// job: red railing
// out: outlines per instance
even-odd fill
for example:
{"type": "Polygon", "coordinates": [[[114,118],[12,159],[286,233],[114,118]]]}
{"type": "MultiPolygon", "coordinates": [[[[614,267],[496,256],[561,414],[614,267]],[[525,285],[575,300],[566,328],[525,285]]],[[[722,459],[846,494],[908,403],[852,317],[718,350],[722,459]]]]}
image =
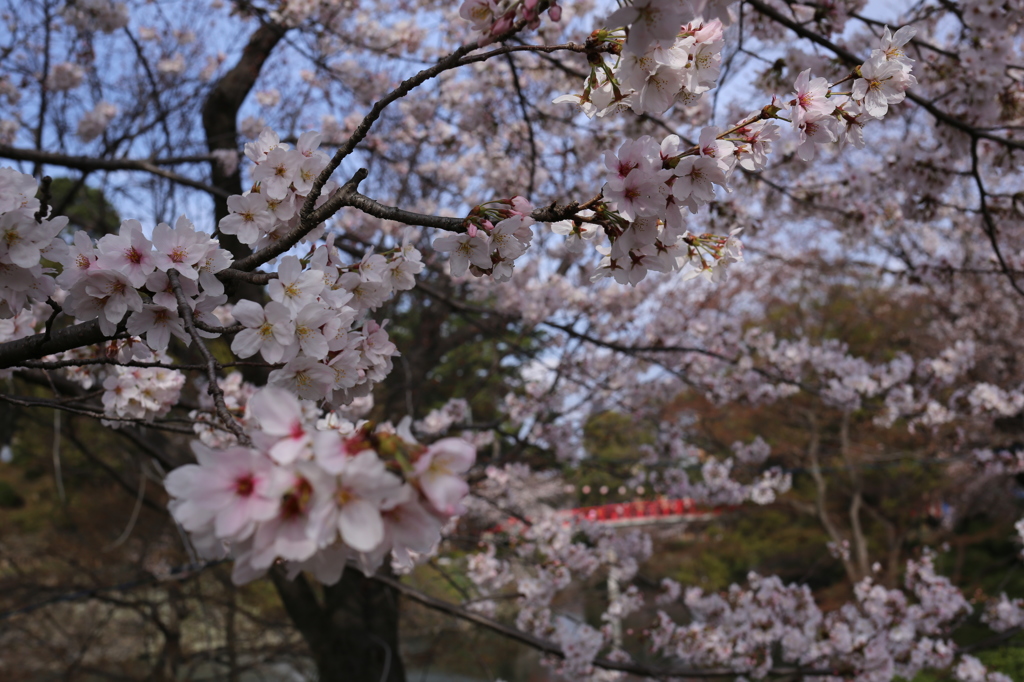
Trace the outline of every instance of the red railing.
{"type": "MultiPolygon", "coordinates": [[[[634,525],[679,523],[689,520],[705,519],[721,514],[724,508],[701,508],[691,499],[674,499],[660,498],[655,500],[637,500],[630,502],[614,503],[563,510],[557,513],[561,516],[586,520],[596,523],[612,525],[634,525]]],[[[507,531],[514,526],[522,526],[522,521],[510,517],[507,521],[493,528],[489,532],[507,531]]]]}
{"type": "Polygon", "coordinates": [[[661,498],[656,500],[637,500],[630,502],[599,505],[566,510],[564,514],[598,523],[635,522],[666,520],[680,520],[701,518],[722,513],[720,508],[709,509],[700,507],[691,499],[673,499],[661,498]]]}

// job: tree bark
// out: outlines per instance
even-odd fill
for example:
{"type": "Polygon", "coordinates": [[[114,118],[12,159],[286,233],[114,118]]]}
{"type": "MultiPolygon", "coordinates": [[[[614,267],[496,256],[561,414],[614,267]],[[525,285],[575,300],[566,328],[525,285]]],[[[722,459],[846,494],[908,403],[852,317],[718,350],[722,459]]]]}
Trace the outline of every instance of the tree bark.
{"type": "Polygon", "coordinates": [[[315,591],[302,574],[290,582],[280,569],[271,570],[271,576],[287,611],[310,648],[318,670],[318,679],[324,682],[405,682],[405,672],[399,652],[398,615],[398,594],[393,588],[365,577],[360,571],[348,567],[338,583],[324,588],[323,603],[318,599],[315,591]]]}
{"type": "MultiPolygon", "coordinates": [[[[237,64],[216,83],[207,98],[202,111],[202,119],[208,147],[211,152],[220,150],[237,151],[239,147],[237,120],[239,110],[254,85],[267,58],[286,33],[286,29],[278,24],[264,22],[251,36],[237,64]]],[[[212,162],[212,185],[233,195],[242,194],[240,163],[231,174],[226,173],[219,163],[212,162]]],[[[248,248],[229,235],[222,235],[220,241],[236,258],[246,255],[248,248]]],[[[215,218],[217,223],[228,214],[226,198],[217,196],[215,200],[215,218]]]]}

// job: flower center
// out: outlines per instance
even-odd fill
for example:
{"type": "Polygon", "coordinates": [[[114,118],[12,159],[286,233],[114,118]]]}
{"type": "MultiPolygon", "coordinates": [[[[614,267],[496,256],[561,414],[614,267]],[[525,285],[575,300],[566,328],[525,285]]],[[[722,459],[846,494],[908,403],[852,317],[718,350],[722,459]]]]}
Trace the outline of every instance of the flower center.
{"type": "Polygon", "coordinates": [[[248,497],[252,495],[254,491],[255,485],[254,479],[252,474],[247,474],[235,480],[235,491],[238,496],[243,497],[248,497]]]}
{"type": "Polygon", "coordinates": [[[312,487],[308,480],[304,478],[299,478],[296,482],[294,487],[286,494],[282,500],[281,513],[283,518],[289,520],[304,516],[307,512],[313,491],[312,487]]]}

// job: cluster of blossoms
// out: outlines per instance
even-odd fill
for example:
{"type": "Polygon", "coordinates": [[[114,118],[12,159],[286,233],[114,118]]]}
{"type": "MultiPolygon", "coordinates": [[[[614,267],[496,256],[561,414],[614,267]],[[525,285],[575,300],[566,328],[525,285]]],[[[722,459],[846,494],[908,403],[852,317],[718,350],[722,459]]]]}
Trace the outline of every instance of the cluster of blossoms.
{"type": "Polygon", "coordinates": [[[555,0],[464,0],[459,11],[461,17],[472,24],[473,29],[481,34],[478,44],[483,45],[491,43],[499,36],[511,29],[517,21],[526,21],[529,28],[535,29],[540,26],[541,14],[546,11],[553,22],[560,22],[562,11],[555,0]]]}
{"type": "Polygon", "coordinates": [[[230,265],[232,258],[210,234],[196,230],[188,219],[181,215],[172,227],[164,222],[156,225],[149,240],[137,220],[123,220],[117,235],[109,234],[94,242],[86,232],[76,232],[72,246],[57,260],[63,267],[55,282],[67,292],[63,302],[64,312],[82,321],[96,319],[104,335],[113,336],[130,311],[125,327],[129,334],[145,337],[146,344],[153,352],[166,349],[173,334],[187,343],[191,340],[179,316],[179,303],[184,302],[199,321],[217,326],[220,322],[211,312],[226,301],[223,285],[214,275],[230,265]],[[180,285],[176,292],[170,276],[171,270],[178,273],[180,285]]]}
{"type": "MultiPolygon", "coordinates": [[[[824,78],[813,78],[807,69],[796,78],[793,98],[786,105],[776,101],[725,130],[712,126],[703,128],[696,144],[684,143],[676,134],[659,141],[647,136],[624,142],[616,152],[606,152],[607,180],[603,193],[614,213],[597,216],[613,244],[594,277],[614,277],[621,283],[638,284],[650,270],[670,273],[690,266],[687,276],[720,277],[728,264],[742,260],[741,247],[735,236],[695,235],[685,229],[685,209],[692,213],[716,199],[715,185],[729,192],[729,177],[738,168],[751,172],[763,170],[779,131],[773,120],[786,113],[799,137],[797,152],[802,159],[814,158],[816,145],[836,142],[863,147],[862,127],[872,118],[882,119],[890,105],[904,100],[905,90],[916,82],[902,47],[914,36],[914,29],[906,26],[893,35],[886,29],[879,49],[844,82],[854,80],[850,93],[837,93],[824,78]]],[[[588,116],[603,115],[631,108],[638,113],[660,114],[677,104],[690,105],[716,85],[721,63],[722,27],[720,20],[680,26],[685,9],[680,3],[641,0],[618,10],[607,20],[611,26],[629,26],[624,39],[617,31],[596,33],[595,41],[612,43],[615,62],[593,61],[582,95],[565,95],[554,101],[577,103],[588,116]]],[[[583,224],[594,217],[580,217],[555,227],[573,241],[589,238],[593,231],[584,231],[583,224]]]]}
{"type": "Polygon", "coordinates": [[[492,275],[496,281],[508,281],[512,276],[515,260],[525,253],[533,238],[532,225],[534,221],[531,215],[533,208],[527,200],[519,195],[510,199],[491,202],[475,207],[465,221],[466,233],[448,233],[434,240],[433,245],[438,251],[450,252],[450,271],[452,276],[459,277],[466,275],[467,268],[474,276],[492,275]]]}
{"type": "MultiPolygon", "coordinates": [[[[289,256],[282,259],[277,278],[268,285],[271,300],[262,306],[254,301],[241,301],[232,308],[232,315],[244,329],[234,337],[231,347],[236,356],[246,358],[259,353],[269,363],[285,363],[284,367],[270,373],[269,384],[290,389],[302,398],[344,404],[357,395],[365,395],[373,383],[382,380],[390,371],[397,351],[383,327],[370,318],[354,326],[363,311],[382,304],[392,291],[392,283],[378,279],[385,268],[384,258],[376,255],[364,258],[361,264],[372,264],[364,271],[341,273],[331,263],[333,248],[321,245],[313,255],[309,269],[304,271],[298,258],[289,256]],[[379,258],[380,270],[374,270],[374,258],[379,258]]],[[[411,248],[401,260],[422,267],[416,250],[411,248]]]]}
{"type": "Polygon", "coordinates": [[[84,78],[84,70],[77,64],[66,62],[61,62],[52,66],[46,80],[47,86],[50,90],[57,91],[62,91],[74,89],[80,85],[84,78]]]}
{"type": "MultiPolygon", "coordinates": [[[[209,385],[202,385],[198,396],[200,409],[190,411],[189,418],[194,421],[193,429],[203,443],[212,449],[223,449],[236,445],[238,441],[236,435],[223,428],[217,415],[216,405],[208,390],[209,385]]],[[[252,396],[258,390],[256,386],[246,381],[240,372],[234,371],[222,379],[218,379],[218,387],[221,392],[225,408],[244,430],[247,426],[245,409],[252,396]]]]}
{"type": "Polygon", "coordinates": [[[69,222],[66,217],[36,217],[40,209],[40,203],[36,196],[39,184],[32,177],[9,168],[0,168],[0,318],[10,318],[30,306],[32,302],[45,302],[56,290],[51,270],[43,266],[42,260],[59,261],[68,254],[67,244],[57,236],[69,222]]]}
{"type": "MultiPolygon", "coordinates": [[[[169,368],[153,367],[129,367],[115,366],[103,382],[104,393],[102,399],[106,414],[125,419],[150,421],[167,413],[179,401],[181,390],[185,383],[185,376],[180,372],[169,368]]],[[[116,422],[103,421],[105,425],[115,427],[120,425],[116,422]]]]}
{"type": "MultiPolygon", "coordinates": [[[[219,229],[222,233],[234,235],[244,244],[259,249],[273,243],[298,226],[299,220],[298,212],[315,179],[326,166],[329,160],[328,156],[318,148],[322,137],[320,133],[310,131],[302,134],[298,139],[295,148],[280,142],[278,135],[271,128],[264,128],[256,140],[245,145],[244,153],[255,165],[250,174],[256,185],[252,191],[228,199],[229,214],[219,222],[219,229]]],[[[305,236],[305,241],[312,243],[323,235],[324,229],[318,228],[305,236]]],[[[323,194],[327,195],[334,186],[328,186],[323,194]]]]}
{"type": "MultiPolygon", "coordinates": [[[[115,350],[124,360],[161,361],[173,335],[189,346],[193,332],[207,339],[234,332],[231,349],[241,359],[260,354],[267,363],[285,365],[270,373],[269,385],[287,388],[303,399],[324,400],[341,406],[369,392],[371,385],[389,374],[396,349],[382,325],[365,315],[382,304],[396,291],[411,289],[424,263],[407,235],[403,243],[384,253],[369,253],[356,263],[347,262],[329,239],[304,257],[284,256],[266,289],[270,299],[265,305],[246,299],[229,308],[219,273],[231,265],[231,257],[210,234],[197,230],[184,215],[172,226],[161,222],[148,235],[137,220],[124,220],[118,232],[93,241],[86,232],[77,232],[70,247],[57,236],[68,220],[36,218],[38,184],[30,177],[7,168],[0,171],[0,226],[4,238],[0,247],[2,317],[10,317],[51,298],[61,302],[63,312],[81,322],[94,319],[107,337],[126,332],[131,337],[115,350]],[[199,329],[188,330],[180,315],[185,305],[199,329]],[[61,265],[58,276],[41,264],[43,258],[61,265]]],[[[296,150],[284,148],[269,129],[245,150],[257,164],[253,173],[259,191],[228,199],[233,213],[222,220],[221,229],[260,249],[298,226],[297,207],[326,162],[316,133],[303,134],[296,150]]],[[[183,379],[160,368],[135,368],[129,372],[106,372],[104,404],[110,417],[151,419],[165,414],[176,401],[183,379]]],[[[11,329],[11,339],[29,334],[41,316],[34,313],[11,329]]],[[[96,372],[70,370],[79,381],[97,381],[96,372]]],[[[305,238],[311,241],[324,231],[322,225],[305,238]]],[[[79,357],[72,352],[54,359],[67,360],[79,357]]]]}
{"type": "Polygon", "coordinates": [[[465,399],[455,398],[450,400],[441,408],[432,410],[424,418],[413,423],[414,432],[427,436],[435,436],[445,434],[453,425],[468,424],[471,420],[471,411],[468,403],[465,399]]]}
{"type": "MultiPolygon", "coordinates": [[[[651,537],[638,531],[614,531],[581,518],[557,512],[541,500],[563,495],[564,480],[551,477],[549,472],[531,472],[522,464],[499,469],[489,466],[469,513],[485,524],[500,522],[482,538],[482,551],[467,557],[467,575],[479,595],[468,607],[493,617],[501,600],[516,596],[516,627],[557,644],[566,656],[562,658],[549,657],[543,662],[568,680],[602,679],[592,662],[605,647],[617,645],[616,629],[623,619],[643,607],[643,596],[635,586],[629,586],[609,602],[600,629],[554,612],[554,600],[570,585],[604,573],[625,584],[634,578],[640,566],[652,553],[651,537]],[[495,515],[495,508],[516,510],[528,523],[510,522],[495,515]]],[[[611,657],[618,657],[625,652],[613,650],[611,657]]]]}
{"type": "Polygon", "coordinates": [[[231,555],[235,560],[233,578],[239,585],[262,576],[277,560],[285,561],[293,575],[307,569],[326,585],[337,582],[350,559],[371,575],[390,553],[397,567],[410,567],[418,556],[435,550],[443,526],[452,516],[460,514],[468,486],[461,476],[475,463],[475,447],[458,438],[443,439],[429,446],[418,445],[404,428],[374,427],[368,423],[353,424],[332,414],[322,420],[315,404],[300,401],[289,391],[268,388],[253,394],[246,407],[247,430],[253,445],[214,450],[199,442],[192,444],[199,463],[178,468],[169,474],[164,485],[173,498],[170,505],[173,516],[190,533],[197,550],[208,559],[231,555]]]}
{"type": "MultiPolygon", "coordinates": [[[[601,60],[591,64],[591,72],[585,81],[582,94],[559,96],[554,103],[567,102],[577,104],[588,117],[601,117],[631,109],[638,114],[660,115],[675,105],[690,106],[696,104],[703,94],[716,86],[721,69],[721,51],[724,44],[722,23],[718,20],[691,23],[678,28],[682,23],[686,7],[681,3],[672,3],[667,9],[673,16],[673,20],[654,24],[660,31],[653,35],[643,23],[635,24],[624,40],[618,31],[599,31],[594,40],[613,44],[614,63],[601,60]]],[[[612,26],[631,21],[637,14],[636,4],[619,9],[607,21],[612,26]]]]}
{"type": "Polygon", "coordinates": [[[873,50],[870,58],[845,80],[853,80],[852,90],[844,96],[832,90],[840,83],[830,85],[825,78],[812,78],[809,69],[801,72],[795,83],[794,99],[787,104],[792,125],[799,135],[798,156],[807,161],[815,156],[816,145],[837,142],[863,148],[863,127],[870,119],[882,119],[888,111],[888,105],[904,101],[906,90],[917,82],[911,73],[913,60],[907,58],[901,48],[915,35],[916,28],[907,26],[898,30],[895,35],[885,28],[880,48],[873,50]]]}
{"type": "Polygon", "coordinates": [[[66,4],[62,12],[63,17],[69,24],[82,31],[100,31],[108,34],[127,26],[129,22],[130,15],[125,3],[111,0],[77,0],[66,4]]]}
{"type": "MultiPolygon", "coordinates": [[[[659,624],[648,633],[653,650],[696,666],[724,666],[759,677],[779,662],[842,671],[842,676],[822,677],[827,680],[855,678],[867,682],[883,682],[896,676],[909,679],[925,668],[948,668],[954,661],[956,645],[944,638],[949,628],[972,611],[969,603],[949,581],[935,573],[931,555],[907,564],[906,589],[916,601],[910,604],[904,591],[884,589],[868,578],[856,585],[854,602],[823,615],[806,585],[785,585],[777,578],[765,578],[751,573],[748,588],[733,585],[726,595],[705,594],[698,588],[687,588],[683,601],[694,619],[687,625],[676,624],[664,611],[659,613],[659,624]]],[[[1009,678],[999,673],[987,673],[982,665],[980,677],[969,679],[1008,682],[1009,678]]],[[[973,665],[964,656],[960,664],[973,665]]],[[[676,595],[682,590],[674,585],[676,595]]]]}
{"type": "Polygon", "coordinates": [[[79,139],[84,142],[90,142],[102,134],[118,114],[118,109],[116,105],[105,101],[99,101],[93,109],[85,113],[79,121],[76,134],[79,139]]]}
{"type": "MultiPolygon", "coordinates": [[[[37,185],[30,177],[5,168],[0,171],[4,318],[6,340],[28,336],[46,317],[47,301],[78,322],[94,320],[105,336],[128,335],[101,348],[72,350],[47,359],[74,363],[101,354],[123,363],[152,362],[169,367],[88,365],[68,367],[68,374],[84,386],[102,382],[104,410],[115,427],[125,420],[154,420],[177,403],[185,381],[167,354],[172,336],[189,345],[194,339],[233,334],[231,349],[240,358],[260,354],[267,363],[282,365],[269,374],[269,388],[256,393],[236,375],[223,382],[224,406],[239,416],[235,433],[195,412],[200,442],[194,446],[199,462],[173,471],[165,482],[174,499],[171,510],[205,556],[234,555],[236,581],[253,580],[280,558],[297,571],[309,568],[324,582],[335,582],[350,557],[372,573],[390,551],[405,565],[436,546],[444,522],[461,511],[468,485],[461,477],[475,461],[475,447],[462,439],[447,438],[427,447],[417,444],[409,433],[351,423],[333,412],[323,420],[315,402],[344,405],[355,401],[390,372],[395,349],[382,325],[366,316],[398,290],[410,289],[423,266],[419,252],[406,240],[385,253],[370,253],[355,263],[346,261],[328,238],[303,256],[285,255],[269,279],[266,305],[243,299],[230,308],[218,274],[231,266],[232,258],[211,235],[197,230],[183,215],[173,227],[162,222],[147,233],[137,220],[124,220],[118,232],[95,240],[78,231],[71,246],[57,236],[67,220],[38,217],[37,185]],[[41,267],[44,258],[61,265],[59,275],[41,267]]],[[[302,135],[295,151],[282,146],[270,130],[245,149],[254,163],[255,191],[228,200],[232,212],[220,226],[258,250],[298,226],[297,209],[326,162],[315,133],[302,135]]],[[[324,233],[322,224],[305,238],[311,242],[324,233]]]]}

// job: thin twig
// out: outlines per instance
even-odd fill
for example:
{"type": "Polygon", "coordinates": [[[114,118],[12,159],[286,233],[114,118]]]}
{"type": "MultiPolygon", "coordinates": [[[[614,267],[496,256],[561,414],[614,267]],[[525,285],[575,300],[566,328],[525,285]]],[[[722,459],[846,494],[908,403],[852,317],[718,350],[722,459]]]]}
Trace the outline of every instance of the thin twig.
{"type": "Polygon", "coordinates": [[[207,392],[213,399],[217,415],[228,429],[235,435],[239,442],[245,445],[251,445],[251,440],[228,409],[225,402],[223,392],[218,383],[219,364],[204,342],[197,330],[192,312],[181,286],[178,272],[173,268],[166,271],[178,304],[178,311],[186,329],[206,361],[207,368],[208,384],[207,392]]]}
{"type": "Polygon", "coordinates": [[[195,432],[189,427],[178,427],[162,421],[147,422],[134,418],[124,418],[107,415],[103,413],[80,408],[71,407],[61,401],[20,397],[0,393],[0,401],[24,407],[44,407],[56,409],[71,413],[111,422],[123,422],[133,424],[142,424],[149,427],[191,435],[195,432]]]}

